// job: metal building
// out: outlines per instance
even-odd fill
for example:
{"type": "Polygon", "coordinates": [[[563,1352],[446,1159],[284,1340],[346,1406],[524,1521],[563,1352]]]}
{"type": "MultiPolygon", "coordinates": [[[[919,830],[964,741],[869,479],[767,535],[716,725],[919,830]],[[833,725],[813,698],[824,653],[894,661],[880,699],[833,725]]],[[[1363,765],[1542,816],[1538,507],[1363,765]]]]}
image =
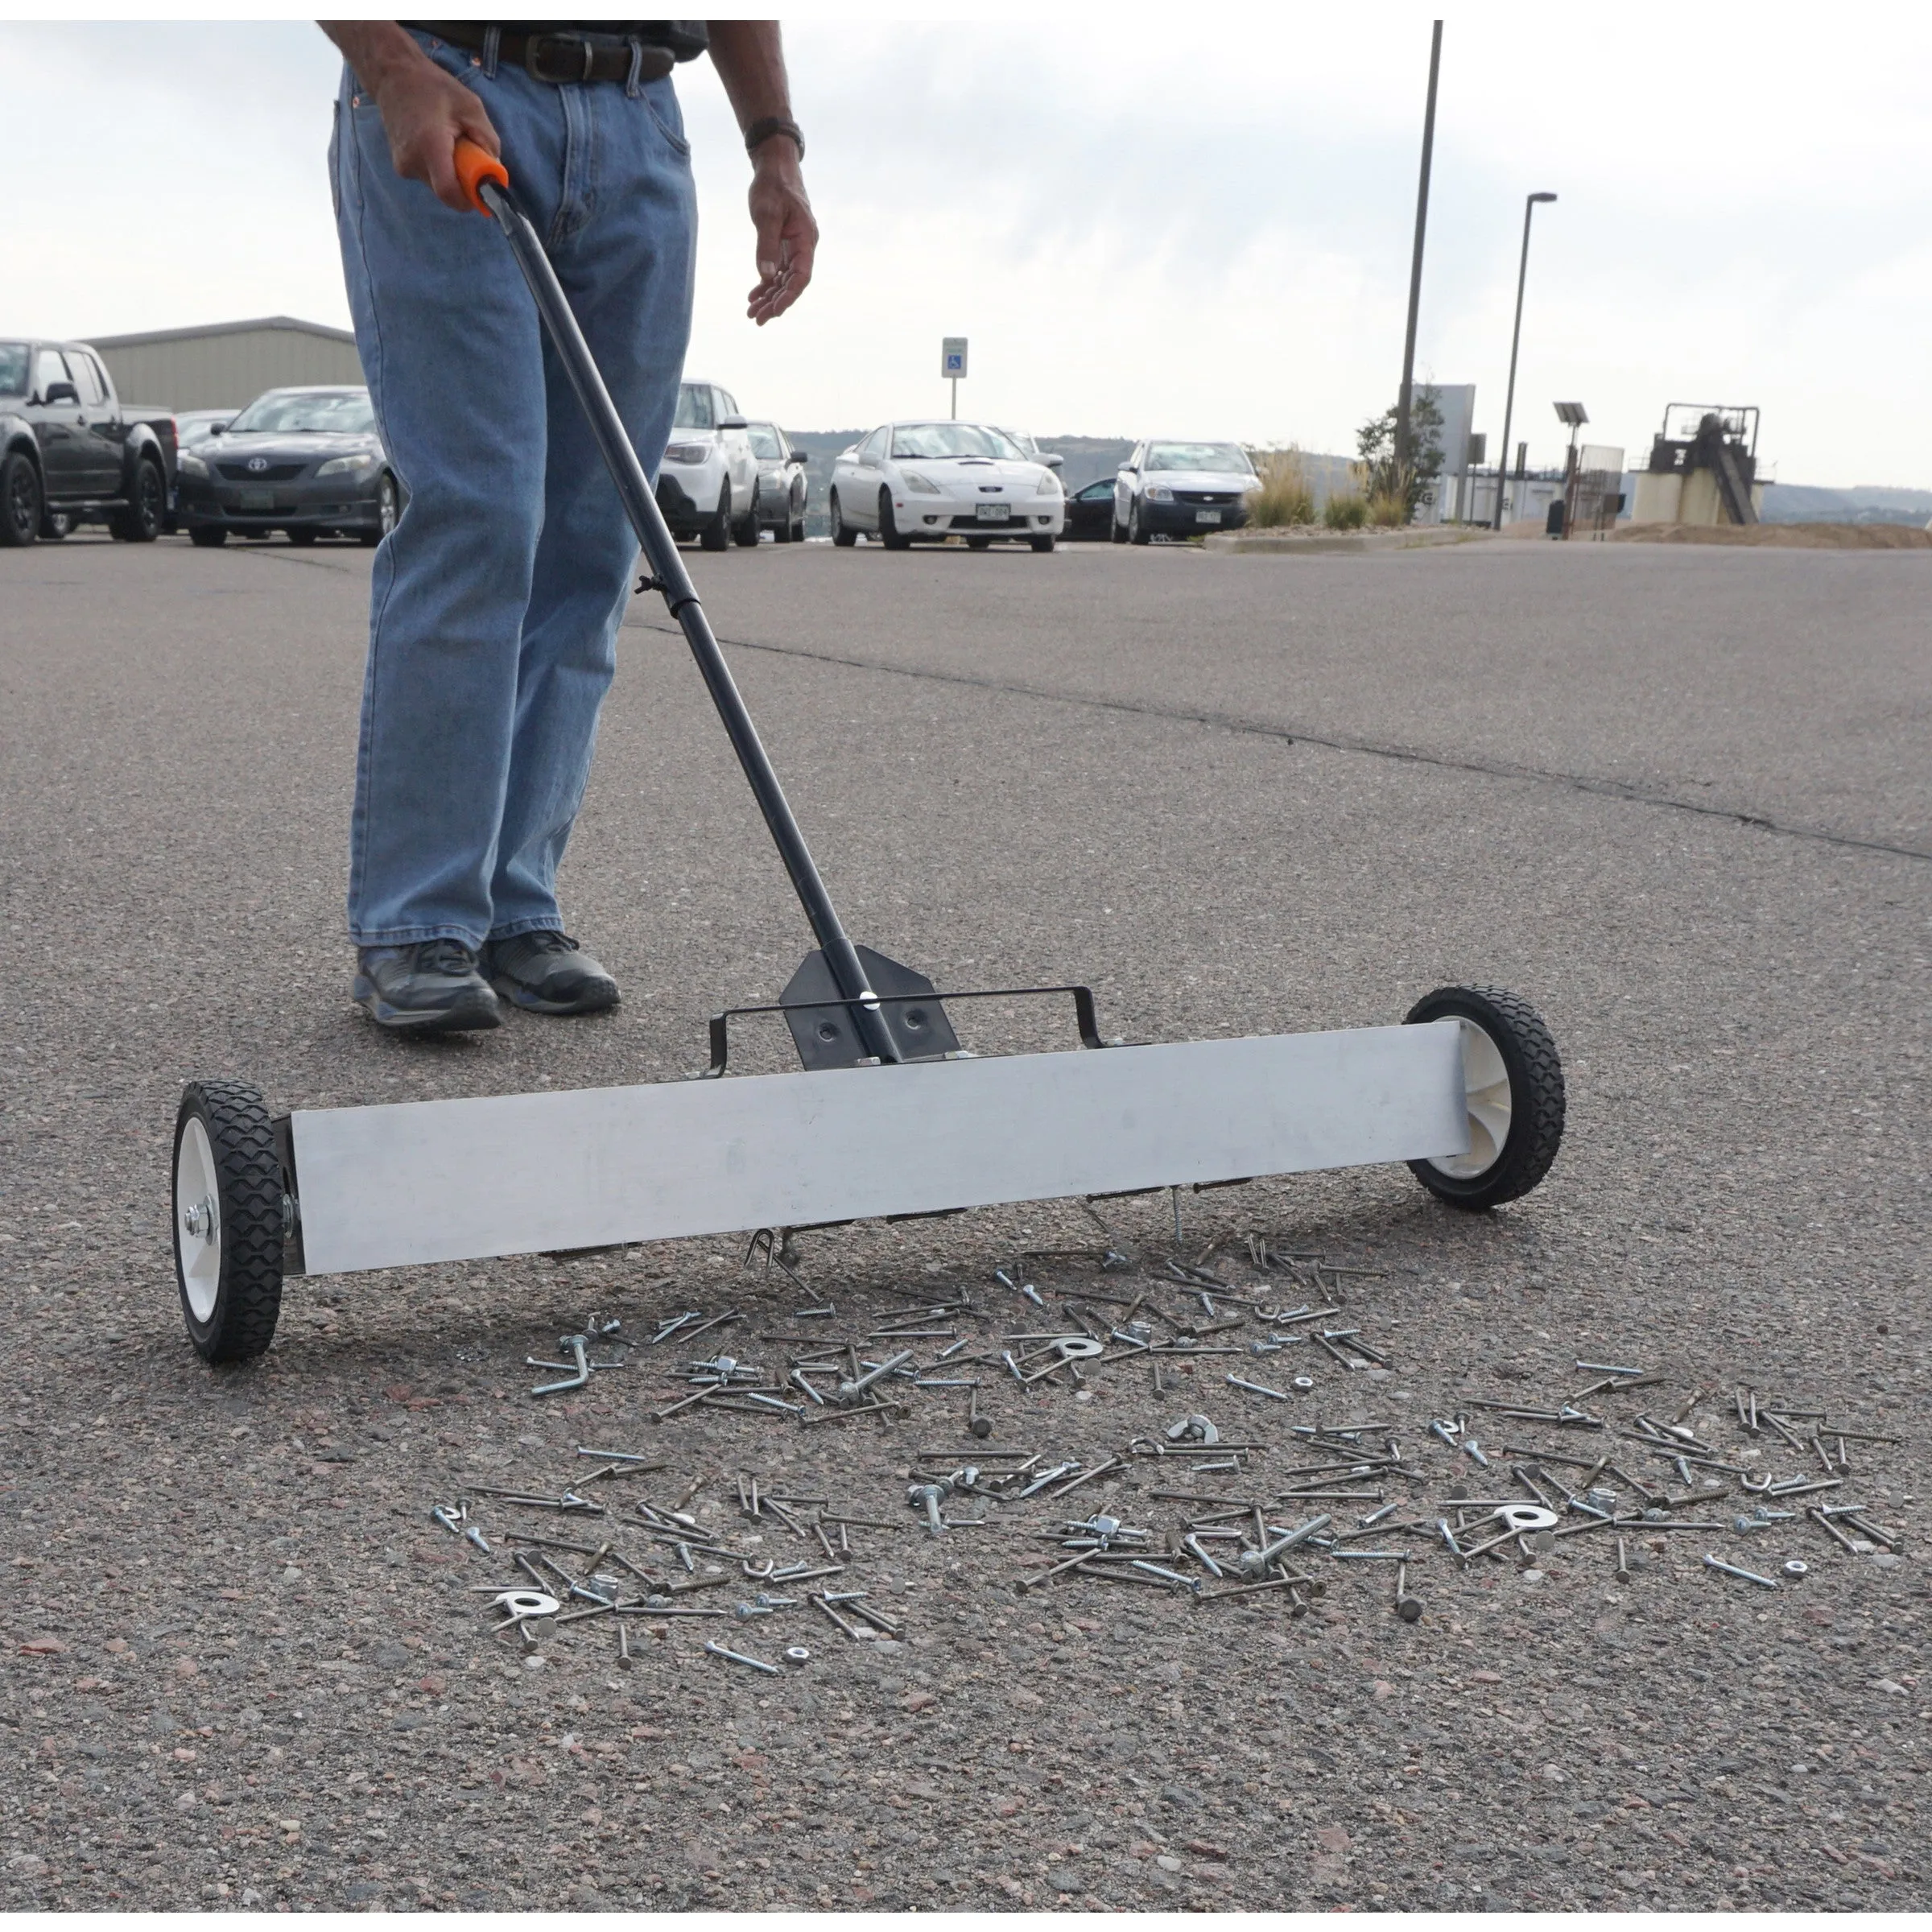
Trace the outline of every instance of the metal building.
{"type": "Polygon", "coordinates": [[[104,359],[122,399],[175,410],[240,408],[269,387],[311,384],[361,384],[364,380],[352,332],[287,316],[270,317],[127,335],[85,337],[104,359]]]}

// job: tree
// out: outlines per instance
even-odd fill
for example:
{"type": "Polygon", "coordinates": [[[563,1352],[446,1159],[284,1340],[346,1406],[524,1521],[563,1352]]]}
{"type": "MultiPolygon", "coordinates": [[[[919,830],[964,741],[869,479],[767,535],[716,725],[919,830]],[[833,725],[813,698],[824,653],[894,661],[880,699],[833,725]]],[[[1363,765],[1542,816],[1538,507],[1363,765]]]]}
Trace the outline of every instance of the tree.
{"type": "Polygon", "coordinates": [[[1417,384],[1412,392],[1410,435],[1410,460],[1399,465],[1395,446],[1398,410],[1394,407],[1364,424],[1357,434],[1358,454],[1368,472],[1368,494],[1371,499],[1397,499],[1405,503],[1409,519],[1442,471],[1443,457],[1440,439],[1443,420],[1438,392],[1431,385],[1417,384]]]}

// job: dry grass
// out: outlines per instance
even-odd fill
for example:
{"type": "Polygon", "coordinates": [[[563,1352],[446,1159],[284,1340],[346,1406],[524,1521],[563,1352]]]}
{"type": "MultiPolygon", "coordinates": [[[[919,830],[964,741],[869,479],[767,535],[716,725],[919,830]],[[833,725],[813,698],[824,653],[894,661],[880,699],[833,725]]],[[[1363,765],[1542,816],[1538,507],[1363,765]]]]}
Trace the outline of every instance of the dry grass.
{"type": "Polygon", "coordinates": [[[1369,506],[1367,498],[1357,489],[1331,494],[1323,506],[1322,521],[1327,528],[1338,530],[1352,530],[1361,529],[1368,519],[1369,506]]]}
{"type": "Polygon", "coordinates": [[[1284,450],[1266,450],[1254,452],[1252,457],[1263,487],[1249,497],[1249,523],[1253,527],[1274,528],[1311,526],[1315,521],[1315,492],[1301,451],[1292,444],[1284,450]]]}
{"type": "Polygon", "coordinates": [[[1406,526],[1411,520],[1411,512],[1406,497],[1398,492],[1377,495],[1370,499],[1367,506],[1368,521],[1375,526],[1389,528],[1406,526]]]}

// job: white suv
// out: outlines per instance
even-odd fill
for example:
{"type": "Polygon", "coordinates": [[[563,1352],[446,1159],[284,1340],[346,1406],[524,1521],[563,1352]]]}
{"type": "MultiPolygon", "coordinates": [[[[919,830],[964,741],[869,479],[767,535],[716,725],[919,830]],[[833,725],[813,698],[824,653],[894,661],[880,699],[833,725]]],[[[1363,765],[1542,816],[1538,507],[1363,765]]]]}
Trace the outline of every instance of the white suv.
{"type": "Polygon", "coordinates": [[[756,545],[758,532],[756,500],[759,464],[738,405],[730,393],[708,382],[681,382],[671,440],[666,448],[657,485],[657,500],[675,538],[697,538],[706,550],[724,551],[733,539],[743,545],[756,545]]]}

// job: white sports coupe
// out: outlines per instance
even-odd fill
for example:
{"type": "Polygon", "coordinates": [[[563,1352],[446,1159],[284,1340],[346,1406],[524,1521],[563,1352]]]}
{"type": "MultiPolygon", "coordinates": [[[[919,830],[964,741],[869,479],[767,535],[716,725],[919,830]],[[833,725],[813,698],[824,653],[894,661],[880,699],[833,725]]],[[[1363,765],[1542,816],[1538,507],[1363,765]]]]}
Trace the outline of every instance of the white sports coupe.
{"type": "Polygon", "coordinates": [[[956,421],[915,420],[884,423],[836,459],[829,487],[829,513],[833,543],[850,547],[862,532],[893,550],[960,535],[971,549],[984,549],[997,540],[1024,540],[1037,552],[1051,551],[1064,524],[1064,494],[1052,467],[1029,459],[1008,435],[991,426],[956,421]]]}

